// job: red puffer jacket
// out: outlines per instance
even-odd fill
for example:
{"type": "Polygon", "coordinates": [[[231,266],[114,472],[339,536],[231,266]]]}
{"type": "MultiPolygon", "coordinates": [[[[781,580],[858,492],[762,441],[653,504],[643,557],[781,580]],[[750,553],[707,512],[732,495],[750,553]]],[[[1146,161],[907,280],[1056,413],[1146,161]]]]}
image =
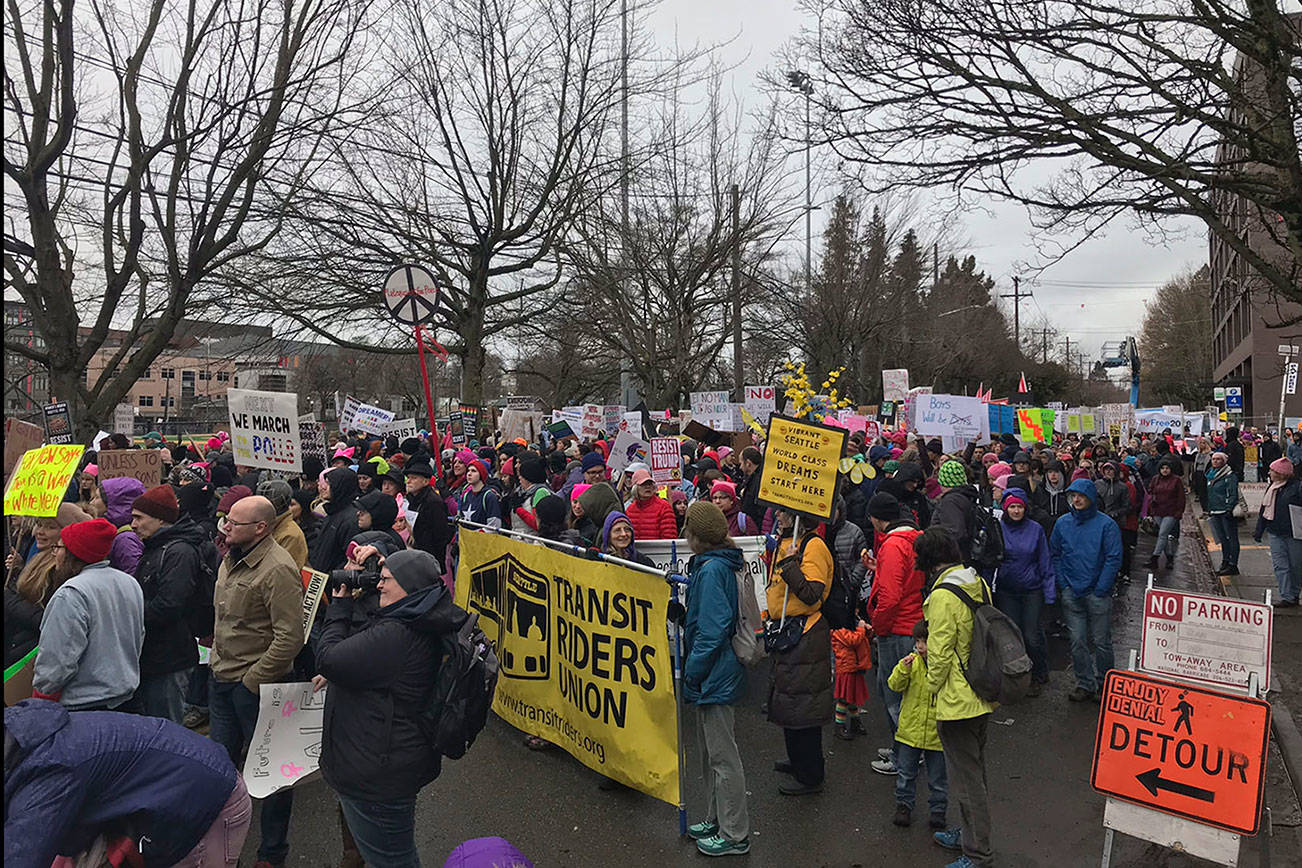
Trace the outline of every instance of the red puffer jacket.
{"type": "Polygon", "coordinates": [[[635,539],[641,541],[672,539],[678,538],[677,525],[672,505],[666,500],[657,495],[643,500],[630,500],[624,511],[633,527],[635,539]]]}
{"type": "Polygon", "coordinates": [[[867,606],[874,634],[879,637],[897,635],[911,635],[914,625],[923,618],[922,610],[924,574],[914,568],[915,556],[913,545],[921,531],[909,524],[901,524],[888,530],[876,553],[877,567],[867,606]]]}

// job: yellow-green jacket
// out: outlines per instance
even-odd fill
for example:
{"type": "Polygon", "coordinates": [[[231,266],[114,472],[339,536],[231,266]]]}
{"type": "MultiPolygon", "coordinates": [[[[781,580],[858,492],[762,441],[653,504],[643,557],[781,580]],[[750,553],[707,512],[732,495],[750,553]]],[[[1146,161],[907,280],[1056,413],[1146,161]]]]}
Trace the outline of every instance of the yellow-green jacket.
{"type": "Polygon", "coordinates": [[[903,694],[896,737],[902,743],[919,749],[939,751],[943,750],[938,733],[936,711],[936,698],[931,692],[928,685],[928,668],[926,659],[915,653],[910,655],[913,659],[910,665],[906,665],[906,658],[898,663],[888,678],[888,686],[893,690],[903,694]]]}
{"type": "Polygon", "coordinates": [[[941,721],[970,719],[991,712],[997,705],[978,698],[968,683],[963,671],[970,657],[973,626],[973,614],[966,604],[955,595],[941,588],[946,584],[957,586],[978,603],[991,600],[991,592],[977,573],[969,567],[955,566],[940,575],[923,604],[924,617],[928,623],[928,687],[936,699],[936,718],[941,721]]]}

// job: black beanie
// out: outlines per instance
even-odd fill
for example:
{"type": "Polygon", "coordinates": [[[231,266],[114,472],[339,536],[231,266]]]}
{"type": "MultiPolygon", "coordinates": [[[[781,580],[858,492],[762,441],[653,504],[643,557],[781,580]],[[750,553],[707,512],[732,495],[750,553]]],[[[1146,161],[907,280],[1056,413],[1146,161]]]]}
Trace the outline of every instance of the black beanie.
{"type": "Polygon", "coordinates": [[[385,565],[403,589],[410,594],[442,582],[442,573],[437,559],[431,554],[422,550],[403,550],[388,556],[385,561],[385,565]]]}
{"type": "Polygon", "coordinates": [[[564,499],[557,495],[552,494],[544,497],[535,505],[535,512],[540,526],[544,525],[551,526],[560,526],[564,524],[568,507],[564,499]]]}
{"type": "Polygon", "coordinates": [[[517,462],[520,477],[530,483],[541,484],[545,482],[546,476],[546,468],[541,458],[530,452],[519,457],[517,462]]]}
{"type": "Polygon", "coordinates": [[[867,509],[870,517],[885,521],[894,521],[900,519],[900,504],[895,496],[886,492],[878,492],[871,497],[868,503],[867,509]]]}

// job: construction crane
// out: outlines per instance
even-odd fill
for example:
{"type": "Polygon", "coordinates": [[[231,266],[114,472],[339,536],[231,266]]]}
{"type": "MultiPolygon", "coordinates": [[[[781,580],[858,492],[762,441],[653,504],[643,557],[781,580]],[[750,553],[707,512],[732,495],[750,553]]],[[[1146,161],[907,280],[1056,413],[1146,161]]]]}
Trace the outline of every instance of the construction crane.
{"type": "Polygon", "coordinates": [[[1102,352],[1102,363],[1105,368],[1115,368],[1126,367],[1130,369],[1131,380],[1129,401],[1132,406],[1139,406],[1139,387],[1141,366],[1137,343],[1133,337],[1129,336],[1123,340],[1103,343],[1102,352]]]}

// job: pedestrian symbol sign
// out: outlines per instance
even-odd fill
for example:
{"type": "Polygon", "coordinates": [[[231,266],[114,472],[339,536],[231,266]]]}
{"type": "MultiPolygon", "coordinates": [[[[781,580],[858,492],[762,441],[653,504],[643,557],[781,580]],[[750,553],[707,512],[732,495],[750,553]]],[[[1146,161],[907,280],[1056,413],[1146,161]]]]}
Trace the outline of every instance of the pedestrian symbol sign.
{"type": "Polygon", "coordinates": [[[1091,778],[1093,789],[1111,796],[1235,832],[1255,835],[1259,824],[1264,787],[1264,768],[1271,713],[1270,705],[1261,699],[1235,696],[1115,669],[1105,679],[1091,778]]]}

